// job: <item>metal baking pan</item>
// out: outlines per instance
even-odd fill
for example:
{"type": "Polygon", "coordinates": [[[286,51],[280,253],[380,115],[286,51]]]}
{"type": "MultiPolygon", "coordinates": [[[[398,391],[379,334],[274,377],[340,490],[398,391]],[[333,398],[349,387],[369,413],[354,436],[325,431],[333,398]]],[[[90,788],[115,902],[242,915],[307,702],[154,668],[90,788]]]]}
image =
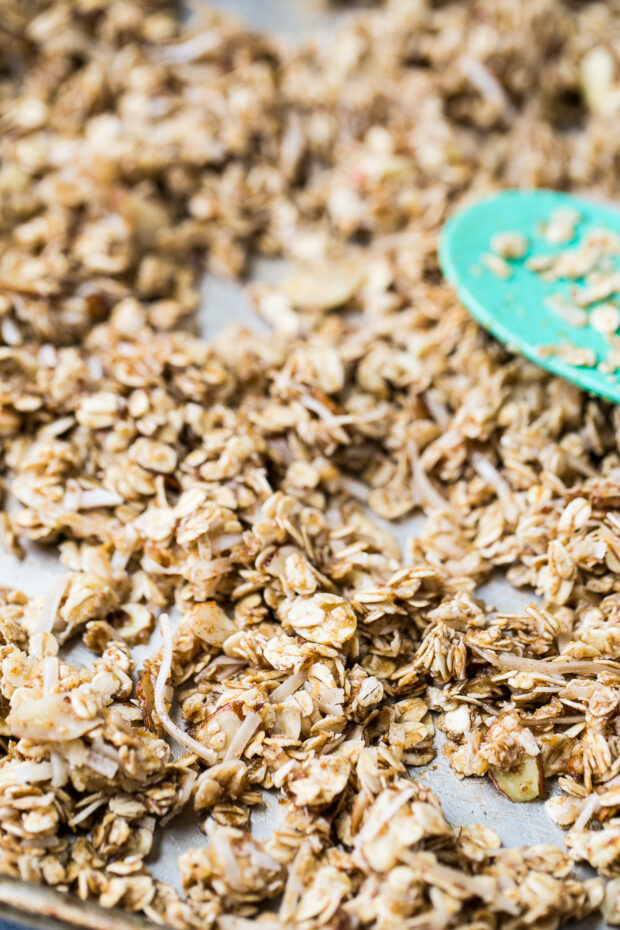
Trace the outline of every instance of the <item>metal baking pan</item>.
{"type": "MultiPolygon", "coordinates": [[[[415,775],[438,794],[447,818],[452,824],[467,825],[480,822],[496,831],[506,846],[546,843],[564,846],[563,831],[550,820],[541,801],[517,806],[500,794],[487,779],[471,778],[459,781],[441,753],[442,733],[436,736],[437,756],[429,765],[415,771],[415,775]]],[[[34,886],[16,879],[0,877],[0,930],[15,930],[20,927],[62,930],[79,927],[89,930],[145,930],[154,926],[150,921],[116,910],[105,910],[96,905],[42,886],[34,886]]],[[[212,0],[212,4],[245,19],[252,27],[296,41],[330,28],[349,14],[345,9],[331,8],[317,0],[212,0]]],[[[202,290],[203,301],[199,316],[200,331],[207,338],[214,336],[221,325],[237,322],[261,331],[266,327],[254,314],[249,300],[241,285],[207,276],[202,290]]],[[[46,592],[51,581],[62,570],[53,553],[28,545],[26,558],[21,562],[0,550],[0,576],[30,596],[46,592]]],[[[189,816],[176,818],[161,836],[149,864],[154,876],[178,885],[177,859],[180,852],[204,844],[204,838],[189,816]]],[[[517,611],[532,600],[532,594],[525,596],[498,576],[479,589],[478,594],[504,612],[517,611]]],[[[283,262],[258,261],[255,267],[255,279],[273,281],[282,274],[283,262]]],[[[255,819],[257,833],[268,833],[274,823],[268,806],[255,819]]],[[[415,533],[416,523],[415,519],[390,528],[402,542],[415,533]]],[[[602,919],[590,919],[568,925],[569,930],[595,930],[606,926],[602,919]]],[[[152,644],[135,651],[138,661],[156,647],[152,644]]]]}

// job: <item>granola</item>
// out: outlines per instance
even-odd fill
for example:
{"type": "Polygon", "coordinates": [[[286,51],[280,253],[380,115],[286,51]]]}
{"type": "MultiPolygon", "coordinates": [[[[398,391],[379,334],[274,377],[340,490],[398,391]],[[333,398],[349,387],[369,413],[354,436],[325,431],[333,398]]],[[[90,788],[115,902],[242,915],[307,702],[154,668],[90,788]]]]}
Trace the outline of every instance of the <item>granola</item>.
{"type": "MultiPolygon", "coordinates": [[[[26,543],[58,549],[66,571],[44,599],[0,591],[0,871],[179,928],[497,928],[553,927],[601,908],[609,921],[620,922],[620,662],[620,469],[617,410],[504,350],[473,322],[437,274],[437,231],[459,201],[505,185],[581,188],[617,197],[618,13],[613,4],[579,6],[560,0],[388,3],[355,15],[327,40],[291,50],[205,8],[201,25],[186,24],[175,6],[155,0],[3,1],[0,164],[0,438],[3,468],[2,542],[18,556],[26,543]],[[449,825],[438,798],[411,771],[433,758],[435,727],[447,734],[446,753],[457,776],[486,776],[517,802],[540,796],[555,779],[564,793],[547,801],[549,813],[567,832],[567,853],[548,845],[505,850],[489,827],[449,825]],[[202,270],[241,276],[255,253],[286,256],[299,267],[281,286],[254,286],[255,309],[271,327],[266,337],[233,326],[207,342],[194,332],[202,270]],[[181,889],[154,879],[147,864],[157,830],[188,809],[205,830],[205,843],[180,857],[181,889]],[[493,610],[477,596],[476,588],[496,570],[539,597],[518,615],[493,610]],[[252,818],[268,790],[279,798],[280,822],[268,837],[252,836],[252,818]],[[418,512],[422,530],[402,551],[385,523],[418,512]],[[131,650],[157,627],[164,641],[137,670],[131,650]],[[93,658],[87,667],[72,660],[64,646],[79,637],[93,658]],[[611,881],[574,876],[575,861],[585,861],[611,881]]],[[[549,242],[570,242],[577,218],[561,214],[546,229],[549,242]]],[[[505,265],[528,246],[512,237],[495,243],[490,258],[505,265]]],[[[616,317],[598,313],[606,332],[616,317]]]]}

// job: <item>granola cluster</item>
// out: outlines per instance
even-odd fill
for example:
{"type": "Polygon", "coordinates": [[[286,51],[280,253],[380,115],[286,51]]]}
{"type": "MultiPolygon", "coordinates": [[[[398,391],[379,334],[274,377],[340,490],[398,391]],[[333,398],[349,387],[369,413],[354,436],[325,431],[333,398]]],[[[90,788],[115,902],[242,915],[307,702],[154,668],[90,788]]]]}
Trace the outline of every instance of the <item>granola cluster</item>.
{"type": "Polygon", "coordinates": [[[394,0],[358,14],[323,41],[292,50],[203,9],[200,25],[185,24],[180,11],[157,0],[2,0],[0,28],[0,337],[0,440],[6,501],[0,517],[3,544],[19,556],[25,543],[57,549],[67,570],[43,599],[3,588],[0,607],[0,870],[179,928],[494,930],[555,926],[602,908],[609,922],[620,922],[620,420],[618,411],[505,351],[471,320],[437,272],[437,230],[458,202],[509,184],[580,188],[619,197],[620,16],[614,4],[577,4],[562,0],[394,0]],[[431,761],[435,726],[447,735],[446,751],[457,776],[487,776],[516,802],[543,796],[546,779],[557,779],[564,793],[548,802],[550,816],[568,830],[567,853],[546,845],[507,851],[489,827],[448,825],[439,801],[410,768],[431,761]],[[279,286],[254,285],[254,305],[271,327],[267,337],[229,327],[208,343],[194,332],[201,271],[242,275],[255,253],[292,258],[299,268],[279,286]],[[181,811],[194,811],[206,841],[179,858],[182,890],[153,878],[147,865],[159,830],[181,811]],[[539,596],[522,614],[502,614],[476,597],[476,588],[496,571],[539,596]],[[252,836],[252,818],[268,790],[279,798],[277,825],[266,838],[252,836]],[[421,532],[401,550],[386,522],[421,514],[421,532]],[[146,643],[158,622],[164,641],[138,669],[131,648],[146,643]],[[65,644],[80,638],[91,654],[89,666],[70,659],[65,644]],[[610,880],[574,877],[572,862],[585,861],[610,880]]]}

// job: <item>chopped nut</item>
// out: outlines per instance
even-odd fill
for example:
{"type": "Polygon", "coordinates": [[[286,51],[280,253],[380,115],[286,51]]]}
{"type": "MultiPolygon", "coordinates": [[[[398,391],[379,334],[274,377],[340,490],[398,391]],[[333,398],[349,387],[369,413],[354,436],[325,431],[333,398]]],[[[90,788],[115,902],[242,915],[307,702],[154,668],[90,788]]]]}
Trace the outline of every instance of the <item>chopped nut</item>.
{"type": "Polygon", "coordinates": [[[543,764],[539,756],[526,757],[516,769],[499,771],[495,770],[490,771],[491,779],[498,789],[512,801],[518,803],[531,801],[542,795],[545,789],[543,764]]]}

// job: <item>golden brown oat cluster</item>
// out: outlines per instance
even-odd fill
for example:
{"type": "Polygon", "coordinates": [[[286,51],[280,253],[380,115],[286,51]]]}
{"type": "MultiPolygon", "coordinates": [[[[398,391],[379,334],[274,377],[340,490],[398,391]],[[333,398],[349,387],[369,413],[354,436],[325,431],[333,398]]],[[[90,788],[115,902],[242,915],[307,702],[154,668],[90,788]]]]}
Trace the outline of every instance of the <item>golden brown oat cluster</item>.
{"type": "Polygon", "coordinates": [[[577,4],[553,0],[473,0],[469,3],[396,0],[356,17],[322,44],[287,50],[207,11],[200,28],[183,27],[179,12],[166,4],[102,0],[2,1],[0,33],[0,432],[4,486],[20,507],[1,513],[3,543],[18,555],[24,539],[59,549],[67,572],[41,600],[4,588],[0,608],[0,870],[184,928],[492,930],[547,926],[603,908],[608,920],[620,922],[620,425],[617,411],[505,352],[472,322],[437,274],[436,232],[458,201],[502,185],[550,185],[619,196],[620,14],[614,4],[577,4]],[[569,831],[566,853],[547,845],[506,851],[489,827],[448,825],[437,797],[415,780],[415,767],[432,759],[435,724],[448,735],[446,751],[456,774],[488,776],[514,801],[541,797],[547,779],[557,778],[565,794],[548,802],[549,814],[569,831]],[[254,286],[256,309],[272,326],[268,338],[230,329],[208,343],[190,331],[202,269],[240,275],[254,252],[295,258],[300,268],[280,287],[254,286]],[[185,807],[204,826],[205,844],[179,858],[183,894],[152,877],[146,863],[157,830],[185,807]],[[497,613],[475,598],[475,588],[498,567],[541,598],[518,616],[497,613]],[[424,527],[405,553],[371,515],[391,520],[423,512],[424,527]],[[267,788],[280,797],[280,822],[268,838],[254,839],[249,828],[267,788]],[[177,607],[182,618],[172,629],[162,616],[163,645],[137,670],[129,647],[147,641],[160,613],[177,607]],[[92,654],[90,666],[72,663],[59,647],[79,635],[92,654]],[[574,878],[571,861],[584,859],[612,881],[574,878]]]}

